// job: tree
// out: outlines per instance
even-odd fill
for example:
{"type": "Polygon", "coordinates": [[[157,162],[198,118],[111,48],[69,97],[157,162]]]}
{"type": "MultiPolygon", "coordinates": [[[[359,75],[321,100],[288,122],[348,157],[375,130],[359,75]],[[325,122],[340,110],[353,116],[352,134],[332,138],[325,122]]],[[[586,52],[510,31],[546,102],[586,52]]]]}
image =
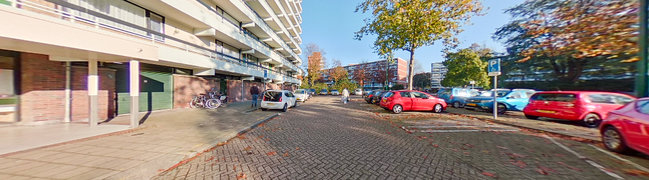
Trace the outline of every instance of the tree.
{"type": "Polygon", "coordinates": [[[476,81],[475,85],[479,87],[490,87],[489,78],[486,71],[487,63],[481,60],[479,55],[471,49],[462,49],[457,52],[449,52],[445,54],[446,60],[442,63],[449,69],[445,77],[442,81],[441,84],[446,87],[453,87],[464,86],[470,84],[470,81],[476,81]]]}
{"type": "MultiPolygon", "coordinates": [[[[637,0],[600,1],[596,0],[536,0],[527,2],[507,10],[515,19],[498,30],[495,35],[495,39],[506,40],[508,51],[513,56],[518,56],[518,62],[538,61],[544,64],[543,69],[553,73],[555,78],[562,82],[578,82],[584,73],[604,64],[615,66],[625,66],[625,62],[637,61],[636,53],[638,52],[637,42],[638,30],[637,25],[639,4],[637,0]]],[[[609,69],[617,67],[606,67],[609,69]]]]}
{"type": "Polygon", "coordinates": [[[332,89],[335,89],[341,92],[346,88],[347,89],[351,92],[357,88],[358,88],[358,84],[352,82],[348,79],[345,78],[335,82],[333,86],[332,85],[332,89]]]}
{"type": "Polygon", "coordinates": [[[427,73],[421,73],[415,74],[413,82],[413,86],[419,88],[426,89],[431,87],[431,78],[432,74],[429,72],[425,72],[427,73]]]}
{"type": "Polygon", "coordinates": [[[320,79],[321,75],[322,65],[321,63],[323,58],[321,54],[321,52],[314,52],[309,56],[308,57],[308,64],[307,73],[308,71],[307,77],[309,84],[309,85],[313,86],[315,81],[319,79],[320,79]]]}
{"type": "Polygon", "coordinates": [[[460,26],[465,23],[474,15],[478,15],[481,11],[482,7],[479,1],[475,0],[439,0],[435,1],[425,0],[365,0],[356,8],[356,12],[371,12],[372,17],[365,20],[366,24],[355,34],[355,38],[360,40],[363,36],[371,34],[378,36],[374,43],[374,47],[381,56],[391,55],[393,50],[403,50],[409,52],[410,56],[408,82],[408,89],[412,89],[412,84],[414,76],[414,60],[415,50],[420,47],[430,45],[439,40],[443,40],[446,47],[454,47],[457,43],[456,35],[461,32],[460,26]]]}
{"type": "Polygon", "coordinates": [[[367,68],[367,63],[363,62],[362,61],[359,65],[358,64],[354,70],[352,70],[352,79],[357,82],[360,86],[360,87],[364,87],[366,81],[368,77],[367,75],[368,71],[367,68]]]}
{"type": "Polygon", "coordinates": [[[348,73],[346,69],[342,67],[341,63],[339,60],[335,60],[334,62],[334,66],[336,66],[329,72],[331,72],[330,75],[333,79],[336,82],[343,79],[348,79],[348,73]]]}

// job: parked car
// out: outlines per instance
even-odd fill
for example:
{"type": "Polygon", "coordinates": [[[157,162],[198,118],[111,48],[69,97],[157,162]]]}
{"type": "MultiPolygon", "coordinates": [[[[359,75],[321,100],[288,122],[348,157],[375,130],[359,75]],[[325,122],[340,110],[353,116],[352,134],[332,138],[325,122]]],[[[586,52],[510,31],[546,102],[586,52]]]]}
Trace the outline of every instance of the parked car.
{"type": "Polygon", "coordinates": [[[310,96],[308,90],[304,89],[298,89],[294,91],[294,95],[296,96],[296,100],[300,102],[304,102],[308,100],[310,96]]]}
{"type": "Polygon", "coordinates": [[[374,95],[375,91],[370,91],[366,93],[364,98],[366,102],[371,104],[371,101],[374,95]]]}
{"type": "Polygon", "coordinates": [[[609,150],[622,153],[632,149],[643,153],[649,155],[649,134],[646,133],[649,132],[649,98],[641,98],[634,102],[628,104],[620,109],[612,111],[608,114],[607,118],[603,120],[600,129],[603,144],[609,150]]]}
{"type": "Polygon", "coordinates": [[[467,98],[478,95],[476,90],[474,90],[466,88],[442,88],[437,92],[437,97],[443,99],[454,107],[456,108],[460,108],[464,106],[467,98]]]}
{"type": "Polygon", "coordinates": [[[313,96],[316,94],[316,89],[308,89],[310,95],[313,96]]]}
{"type": "Polygon", "coordinates": [[[363,91],[360,89],[355,89],[354,92],[355,95],[359,95],[359,96],[363,95],[363,91]]]}
{"type": "Polygon", "coordinates": [[[330,94],[333,95],[337,96],[341,94],[340,93],[339,91],[334,89],[333,91],[332,89],[330,94]]]}
{"type": "Polygon", "coordinates": [[[366,96],[370,94],[373,90],[369,89],[364,89],[363,91],[363,95],[366,96]]]}
{"type": "Polygon", "coordinates": [[[378,90],[377,92],[376,90],[372,98],[371,103],[372,104],[376,104],[378,105],[381,100],[382,96],[388,91],[378,90]]]}
{"type": "Polygon", "coordinates": [[[632,96],[620,93],[604,92],[574,91],[548,91],[534,94],[530,99],[529,105],[523,111],[526,117],[530,119],[535,119],[542,117],[576,121],[583,121],[584,125],[588,127],[598,127],[602,119],[606,119],[609,112],[622,107],[628,103],[634,101],[636,98],[632,96]]]}
{"type": "Polygon", "coordinates": [[[380,102],[380,106],[397,114],[398,114],[404,111],[432,111],[436,113],[439,113],[446,110],[447,106],[446,102],[442,98],[437,98],[427,93],[422,92],[418,91],[406,90],[401,90],[397,91],[390,91],[385,93],[380,102]]]}
{"type": "Polygon", "coordinates": [[[326,89],[322,89],[321,91],[320,89],[319,95],[328,95],[328,90],[326,89]]]}
{"type": "MultiPolygon", "coordinates": [[[[526,107],[529,102],[529,98],[536,92],[530,89],[515,89],[513,90],[503,89],[496,90],[497,111],[500,115],[508,111],[522,111],[526,107]]],[[[490,96],[477,96],[466,99],[466,103],[465,108],[470,109],[477,109],[484,110],[493,111],[493,92],[485,94],[490,96]]]]}
{"type": "Polygon", "coordinates": [[[289,107],[293,107],[297,106],[297,102],[296,97],[292,92],[285,90],[268,90],[264,92],[261,104],[261,111],[265,111],[269,109],[280,109],[285,112],[287,111],[289,107]]]}

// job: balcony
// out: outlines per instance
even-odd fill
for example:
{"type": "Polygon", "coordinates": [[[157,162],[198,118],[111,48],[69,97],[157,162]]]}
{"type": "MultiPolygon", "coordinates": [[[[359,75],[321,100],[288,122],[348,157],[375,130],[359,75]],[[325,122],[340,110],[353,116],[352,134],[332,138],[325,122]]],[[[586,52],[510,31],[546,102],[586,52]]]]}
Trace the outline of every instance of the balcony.
{"type": "MultiPolygon", "coordinates": [[[[35,40],[26,39],[21,41],[11,41],[18,44],[24,41],[36,41],[40,43],[35,48],[41,47],[48,48],[65,53],[75,52],[75,43],[83,46],[78,48],[82,50],[102,53],[97,55],[103,61],[123,61],[131,59],[158,61],[162,64],[191,69],[198,71],[204,70],[219,71],[246,76],[254,76],[262,78],[264,69],[269,71],[278,78],[292,83],[300,81],[292,77],[284,77],[288,75],[264,67],[258,64],[224,54],[203,46],[192,43],[128,22],[96,12],[87,11],[81,16],[66,10],[77,8],[72,6],[62,6],[70,4],[60,4],[56,6],[49,6],[29,1],[9,1],[10,5],[0,4],[0,14],[7,18],[22,22],[11,22],[13,29],[23,30],[29,35],[24,37],[35,40]],[[66,44],[42,45],[49,43],[47,37],[52,33],[34,33],[42,29],[48,32],[63,32],[53,39],[72,40],[66,44]],[[132,46],[140,47],[140,52],[130,51],[120,54],[123,48],[132,46]],[[31,28],[31,24],[37,23],[41,28],[31,28]],[[81,37],[85,41],[80,41],[76,38],[70,37],[81,37]],[[107,46],[106,43],[119,45],[107,46]],[[96,43],[92,41],[97,40],[101,43],[96,43]]],[[[13,36],[10,31],[0,31],[2,35],[13,36]]],[[[33,49],[23,51],[33,52],[33,49]]]]}

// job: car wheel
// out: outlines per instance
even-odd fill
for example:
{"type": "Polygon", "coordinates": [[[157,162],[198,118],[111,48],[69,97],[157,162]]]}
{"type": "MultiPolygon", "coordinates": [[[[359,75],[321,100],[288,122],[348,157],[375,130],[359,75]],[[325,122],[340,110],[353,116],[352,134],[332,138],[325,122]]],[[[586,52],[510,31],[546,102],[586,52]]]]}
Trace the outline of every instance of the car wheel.
{"type": "Polygon", "coordinates": [[[285,104],[282,110],[283,112],[287,112],[288,108],[287,104],[285,104]]]}
{"type": "Polygon", "coordinates": [[[590,113],[586,115],[583,120],[584,125],[591,128],[595,128],[598,127],[602,120],[601,119],[598,114],[590,113]]]}
{"type": "Polygon", "coordinates": [[[459,105],[461,104],[457,101],[453,103],[453,107],[456,108],[460,108],[461,105],[459,105]]]}
{"type": "Polygon", "coordinates": [[[264,108],[259,108],[263,111],[266,111],[268,109],[264,108]]]}
{"type": "Polygon", "coordinates": [[[436,104],[433,109],[433,112],[437,113],[441,113],[443,110],[443,106],[440,104],[436,104]]]}
{"type": "Polygon", "coordinates": [[[294,108],[296,107],[298,102],[296,101],[295,101],[293,106],[291,107],[294,108]]]}
{"type": "Polygon", "coordinates": [[[530,119],[535,120],[539,118],[538,116],[526,115],[524,116],[528,119],[530,119]]]}
{"type": "Polygon", "coordinates": [[[602,141],[605,147],[610,150],[615,152],[622,153],[626,152],[628,151],[628,147],[619,131],[614,127],[612,126],[607,126],[602,133],[602,141]]]}
{"type": "Polygon", "coordinates": [[[507,106],[504,104],[500,104],[500,102],[497,106],[497,110],[498,114],[504,114],[507,110],[507,106]]]}
{"type": "Polygon", "coordinates": [[[397,104],[398,105],[394,105],[392,109],[393,113],[398,114],[402,112],[403,111],[403,107],[402,106],[397,104]]]}

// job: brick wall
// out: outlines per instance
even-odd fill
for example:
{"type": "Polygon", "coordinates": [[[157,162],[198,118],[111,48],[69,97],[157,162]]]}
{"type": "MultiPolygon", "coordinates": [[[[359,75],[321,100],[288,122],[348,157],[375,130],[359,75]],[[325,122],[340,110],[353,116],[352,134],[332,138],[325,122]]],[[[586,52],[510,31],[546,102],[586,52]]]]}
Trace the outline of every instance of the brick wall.
{"type": "MultiPolygon", "coordinates": [[[[71,87],[72,91],[71,96],[72,101],[71,106],[71,121],[75,122],[84,121],[88,122],[89,108],[89,99],[87,89],[87,80],[88,68],[86,67],[73,66],[71,69],[71,87]]],[[[98,68],[99,78],[98,107],[99,119],[103,120],[114,117],[116,108],[115,99],[115,75],[116,71],[112,69],[98,68]]],[[[65,79],[63,79],[61,83],[65,84],[65,79]]]]}
{"type": "Polygon", "coordinates": [[[206,79],[201,77],[184,75],[173,75],[174,87],[173,95],[174,101],[174,108],[189,108],[189,103],[193,97],[202,93],[206,94],[208,92],[213,88],[220,89],[218,81],[211,79],[206,79]]]}
{"type": "MultiPolygon", "coordinates": [[[[65,67],[63,62],[50,61],[47,55],[27,53],[21,53],[20,67],[21,73],[20,88],[21,86],[19,109],[21,122],[56,121],[60,121],[64,119],[65,97],[65,67]]],[[[71,109],[71,121],[86,121],[88,117],[88,100],[86,83],[87,79],[87,67],[73,67],[71,73],[72,100],[71,109]]],[[[116,73],[113,70],[100,68],[99,85],[99,119],[105,119],[113,117],[115,107],[114,102],[115,82],[114,78],[116,73]]]]}
{"type": "Polygon", "coordinates": [[[30,53],[22,53],[20,59],[21,80],[20,85],[21,86],[19,109],[21,122],[30,122],[54,120],[62,120],[64,116],[64,109],[65,69],[62,62],[49,61],[47,55],[34,54],[30,53]]]}
{"type": "MultiPolygon", "coordinates": [[[[264,92],[263,84],[262,82],[258,82],[244,81],[244,85],[243,98],[241,96],[242,91],[241,90],[241,80],[229,80],[227,81],[228,87],[228,99],[231,101],[237,101],[235,102],[243,101],[247,101],[252,99],[252,95],[250,93],[250,89],[253,85],[258,87],[260,91],[260,94],[263,90],[264,92]]],[[[276,87],[275,87],[274,89],[280,89],[276,87]]],[[[266,89],[269,89],[268,85],[266,89]]]]}

